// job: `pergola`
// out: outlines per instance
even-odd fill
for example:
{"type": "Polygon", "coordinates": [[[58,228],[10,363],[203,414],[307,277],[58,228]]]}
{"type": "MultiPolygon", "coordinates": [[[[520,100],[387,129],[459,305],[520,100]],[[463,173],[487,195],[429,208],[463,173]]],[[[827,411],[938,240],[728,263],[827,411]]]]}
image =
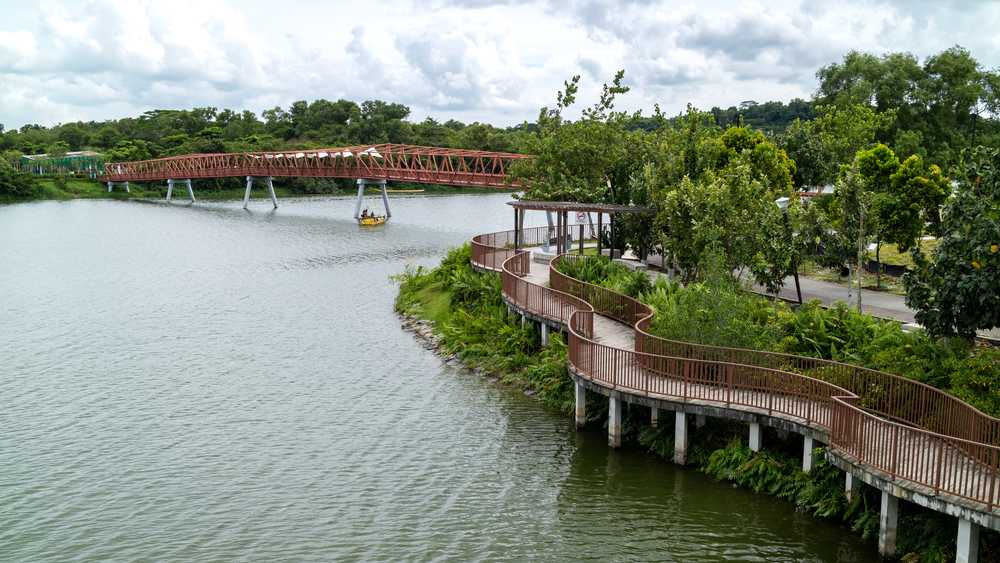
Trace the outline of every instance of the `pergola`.
{"type": "MultiPolygon", "coordinates": [[[[619,213],[633,213],[646,214],[655,212],[652,208],[617,204],[541,201],[514,200],[507,203],[515,209],[514,223],[515,237],[515,249],[519,248],[522,240],[522,231],[524,227],[524,213],[529,210],[555,212],[557,218],[556,225],[556,247],[557,253],[564,253],[570,250],[570,242],[568,216],[569,212],[588,213],[597,213],[597,246],[598,256],[602,251],[602,244],[600,235],[602,231],[604,213],[609,215],[612,254],[616,244],[615,216],[619,213]]],[[[579,241],[579,252],[583,254],[583,235],[579,241]]]]}

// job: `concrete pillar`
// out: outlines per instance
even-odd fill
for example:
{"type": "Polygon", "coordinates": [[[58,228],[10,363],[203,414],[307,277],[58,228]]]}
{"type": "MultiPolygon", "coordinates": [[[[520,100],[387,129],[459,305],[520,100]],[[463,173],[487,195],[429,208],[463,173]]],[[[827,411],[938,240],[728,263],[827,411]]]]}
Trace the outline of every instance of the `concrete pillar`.
{"type": "Polygon", "coordinates": [[[686,413],[682,410],[678,409],[675,414],[674,462],[683,466],[686,462],[687,440],[687,424],[686,413]]]}
{"type": "Polygon", "coordinates": [[[130,189],[129,182],[127,181],[123,184],[125,185],[125,189],[127,193],[130,193],[130,189]]]}
{"type": "Polygon", "coordinates": [[[107,183],[108,192],[110,193],[112,190],[112,183],[113,182],[109,181],[107,183]]]}
{"type": "Polygon", "coordinates": [[[807,473],[811,471],[813,459],[812,452],[814,448],[814,441],[812,436],[803,436],[803,448],[802,471],[807,473]]]}
{"type": "Polygon", "coordinates": [[[169,202],[171,201],[174,184],[174,183],[173,179],[168,179],[167,182],[167,188],[166,201],[169,202]]]}
{"type": "Polygon", "coordinates": [[[658,427],[659,410],[657,407],[651,407],[651,413],[650,415],[651,425],[654,429],[658,427]]]}
{"type": "Polygon", "coordinates": [[[761,447],[761,428],[759,423],[753,422],[749,424],[749,448],[755,452],[759,452],[761,447]]]}
{"type": "Polygon", "coordinates": [[[608,421],[608,445],[612,448],[619,448],[621,445],[621,415],[622,405],[619,393],[613,393],[609,398],[608,421]]]}
{"type": "Polygon", "coordinates": [[[976,563],[978,560],[979,536],[979,525],[963,518],[959,518],[956,551],[956,563],[976,563]]]}
{"type": "Polygon", "coordinates": [[[381,193],[384,207],[386,215],[386,219],[391,218],[391,214],[389,206],[389,202],[387,192],[387,184],[386,180],[381,180],[381,193]]]}
{"type": "Polygon", "coordinates": [[[266,180],[268,190],[274,209],[278,208],[277,200],[273,185],[273,177],[268,176],[266,180]]]}
{"type": "Polygon", "coordinates": [[[703,414],[697,414],[695,420],[695,424],[696,428],[701,428],[705,426],[706,422],[706,416],[703,414]]]}
{"type": "Polygon", "coordinates": [[[195,196],[194,196],[192,183],[190,179],[186,180],[187,189],[189,197],[191,203],[195,203],[195,196]]]}
{"type": "Polygon", "coordinates": [[[575,424],[577,429],[583,428],[586,423],[586,390],[581,381],[575,381],[575,424]]]}
{"type": "Polygon", "coordinates": [[[861,481],[855,477],[851,472],[845,472],[845,495],[848,502],[852,501],[854,497],[858,492],[861,481]]]}
{"type": "Polygon", "coordinates": [[[895,555],[896,547],[896,539],[898,516],[898,498],[882,490],[881,502],[880,523],[878,541],[878,550],[879,554],[885,557],[891,557],[895,555]]]}
{"type": "Polygon", "coordinates": [[[542,322],[540,325],[541,342],[541,346],[546,347],[549,345],[549,328],[546,323],[542,322]]]}
{"type": "Polygon", "coordinates": [[[527,321],[526,317],[522,312],[521,317],[521,327],[523,330],[526,326],[527,321]]]}
{"type": "Polygon", "coordinates": [[[367,182],[363,179],[358,179],[357,182],[358,189],[354,217],[356,219],[360,219],[361,208],[363,203],[364,191],[367,182]]]}
{"type": "Polygon", "coordinates": [[[246,176],[246,185],[244,198],[243,203],[243,209],[247,209],[249,201],[251,196],[251,192],[253,183],[253,176],[246,176]]]}

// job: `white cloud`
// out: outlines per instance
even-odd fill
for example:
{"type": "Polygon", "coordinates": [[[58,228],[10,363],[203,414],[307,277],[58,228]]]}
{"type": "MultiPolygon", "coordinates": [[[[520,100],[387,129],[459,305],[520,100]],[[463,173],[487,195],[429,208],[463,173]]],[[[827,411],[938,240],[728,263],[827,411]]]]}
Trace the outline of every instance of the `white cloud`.
{"type": "Polygon", "coordinates": [[[991,32],[1000,21],[1000,6],[974,3],[841,2],[831,7],[815,2],[681,2],[562,0],[491,2],[479,0],[433,0],[429,3],[333,3],[309,0],[289,6],[258,0],[175,0],[170,2],[95,0],[82,4],[58,0],[39,6],[23,2],[7,6],[0,27],[0,122],[8,126],[129,116],[154,108],[184,108],[207,105],[257,111],[301,99],[381,99],[409,104],[415,119],[430,116],[510,124],[534,118],[570,75],[582,74],[580,106],[592,103],[605,79],[621,67],[634,90],[621,101],[625,109],[650,109],[654,103],[673,113],[691,102],[700,107],[727,106],[746,99],[767,100],[809,96],[815,89],[815,70],[839,59],[849,50],[910,51],[922,57],[959,43],[967,46],[986,67],[1000,66],[1000,40],[991,32]]]}

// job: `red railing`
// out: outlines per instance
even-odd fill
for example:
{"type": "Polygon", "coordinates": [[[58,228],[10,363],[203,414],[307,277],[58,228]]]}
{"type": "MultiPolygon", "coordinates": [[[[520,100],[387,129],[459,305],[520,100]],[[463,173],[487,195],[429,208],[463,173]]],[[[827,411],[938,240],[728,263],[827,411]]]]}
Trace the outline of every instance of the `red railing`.
{"type": "MultiPolygon", "coordinates": [[[[701,345],[659,338],[648,332],[654,312],[641,302],[603,287],[579,281],[558,271],[554,260],[549,269],[549,288],[523,279],[530,269],[530,252],[512,252],[501,265],[504,296],[517,307],[565,326],[569,333],[568,361],[578,374],[607,387],[645,396],[712,403],[794,419],[830,433],[830,447],[852,462],[886,474],[891,479],[911,482],[986,507],[990,512],[997,503],[997,473],[1000,462],[1000,421],[937,389],[893,374],[821,359],[745,349],[701,345]],[[593,332],[595,312],[634,327],[635,351],[598,343],[593,332]]],[[[488,260],[487,241],[480,239],[482,249],[472,257],[488,260]]],[[[576,256],[562,255],[555,260],[579,260],[576,256]]],[[[493,232],[491,242],[504,239],[493,232]]]]}
{"type": "Polygon", "coordinates": [[[531,158],[531,155],[395,144],[374,144],[298,151],[195,154],[140,161],[105,163],[103,179],[109,181],[142,181],[253,176],[365,178],[464,186],[497,187],[518,186],[508,176],[510,166],[514,161],[531,158]]]}

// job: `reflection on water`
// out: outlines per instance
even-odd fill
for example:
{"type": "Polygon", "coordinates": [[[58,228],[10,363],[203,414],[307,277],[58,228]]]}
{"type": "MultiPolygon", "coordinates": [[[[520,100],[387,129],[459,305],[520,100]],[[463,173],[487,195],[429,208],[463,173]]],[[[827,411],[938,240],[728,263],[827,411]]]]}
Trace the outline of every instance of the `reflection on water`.
{"type": "Polygon", "coordinates": [[[794,513],[789,505],[730,488],[637,452],[610,452],[599,434],[573,432],[568,418],[545,410],[536,401],[444,365],[398,328],[390,277],[409,263],[429,265],[474,233],[508,228],[512,219],[506,195],[396,198],[388,226],[361,230],[352,219],[352,199],[324,198],[282,201],[277,212],[261,201],[248,212],[235,203],[193,205],[103,201],[51,202],[0,207],[0,408],[0,560],[330,560],[468,559],[868,560],[875,551],[842,530],[794,513]]]}

